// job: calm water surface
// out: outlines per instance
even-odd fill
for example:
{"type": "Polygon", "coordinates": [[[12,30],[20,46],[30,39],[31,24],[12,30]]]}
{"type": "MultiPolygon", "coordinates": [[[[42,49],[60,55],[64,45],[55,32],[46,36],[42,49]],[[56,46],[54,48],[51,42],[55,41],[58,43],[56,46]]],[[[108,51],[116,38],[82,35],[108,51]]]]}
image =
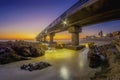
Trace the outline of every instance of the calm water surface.
{"type": "Polygon", "coordinates": [[[89,50],[89,48],[87,48],[81,51],[75,51],[67,49],[62,49],[54,50],[56,49],[51,50],[47,50],[45,56],[37,58],[27,61],[23,61],[12,63],[6,65],[0,66],[0,72],[1,72],[0,74],[1,80],[10,80],[11,78],[15,80],[89,80],[89,77],[94,74],[94,72],[97,70],[95,69],[88,68],[90,67],[88,65],[87,54],[89,50]],[[52,66],[44,69],[31,72],[22,70],[20,70],[20,66],[25,63],[40,62],[40,61],[44,61],[48,62],[53,65],[52,66]],[[10,72],[12,73],[10,76],[10,72]]]}

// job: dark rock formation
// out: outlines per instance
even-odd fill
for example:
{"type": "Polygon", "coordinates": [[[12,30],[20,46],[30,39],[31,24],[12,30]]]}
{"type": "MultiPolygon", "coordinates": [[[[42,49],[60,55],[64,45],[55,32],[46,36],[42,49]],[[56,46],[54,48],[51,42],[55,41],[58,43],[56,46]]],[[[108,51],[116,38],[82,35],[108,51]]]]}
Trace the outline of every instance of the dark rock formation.
{"type": "Polygon", "coordinates": [[[27,60],[27,58],[17,55],[14,50],[9,47],[1,47],[0,50],[0,64],[4,64],[16,61],[25,60],[27,60]]]}
{"type": "Polygon", "coordinates": [[[44,51],[42,50],[40,50],[34,47],[30,46],[13,46],[15,47],[11,47],[16,51],[17,54],[25,57],[36,57],[44,55],[44,51]]]}
{"type": "Polygon", "coordinates": [[[102,61],[99,55],[95,54],[91,54],[89,58],[89,65],[91,68],[95,68],[99,67],[102,63],[102,61]]]}
{"type": "Polygon", "coordinates": [[[32,47],[29,47],[31,54],[33,57],[36,57],[44,55],[45,51],[43,50],[32,47]]]}
{"type": "Polygon", "coordinates": [[[88,53],[88,58],[90,67],[94,68],[101,67],[99,66],[103,67],[107,66],[105,67],[109,66],[108,57],[107,55],[109,54],[108,51],[108,47],[112,47],[109,45],[106,45],[102,46],[92,46],[90,47],[90,51],[88,53]]]}
{"type": "Polygon", "coordinates": [[[57,43],[55,46],[55,48],[59,49],[63,49],[65,46],[65,44],[61,43],[57,43]]]}
{"type": "Polygon", "coordinates": [[[12,42],[13,41],[10,41],[6,42],[1,42],[0,45],[0,64],[4,64],[16,61],[24,60],[31,59],[28,57],[34,57],[43,56],[45,52],[42,48],[42,51],[40,47],[39,49],[37,45],[39,44],[36,44],[22,41],[18,41],[12,42]]]}
{"type": "Polygon", "coordinates": [[[20,68],[23,70],[33,71],[34,70],[40,70],[45,68],[51,66],[49,63],[45,62],[38,62],[40,63],[36,63],[30,64],[32,63],[27,64],[23,64],[20,68]]]}
{"type": "Polygon", "coordinates": [[[120,80],[120,53],[118,49],[117,49],[115,45],[117,44],[112,43],[111,44],[100,46],[97,48],[100,49],[101,53],[105,56],[109,65],[106,66],[107,63],[105,61],[102,66],[101,64],[101,71],[95,73],[95,74],[92,78],[91,76],[91,80],[120,80]]]}

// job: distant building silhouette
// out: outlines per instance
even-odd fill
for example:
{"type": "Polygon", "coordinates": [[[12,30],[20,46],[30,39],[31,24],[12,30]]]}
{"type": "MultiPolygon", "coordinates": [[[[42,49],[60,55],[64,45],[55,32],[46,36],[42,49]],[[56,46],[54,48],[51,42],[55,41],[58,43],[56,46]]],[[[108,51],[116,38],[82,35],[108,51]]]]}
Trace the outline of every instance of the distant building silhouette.
{"type": "Polygon", "coordinates": [[[99,37],[103,37],[103,31],[102,30],[98,33],[99,37]]]}
{"type": "Polygon", "coordinates": [[[116,32],[109,33],[105,36],[107,37],[112,38],[119,38],[120,40],[120,31],[114,31],[116,32]]]}
{"type": "Polygon", "coordinates": [[[86,36],[86,39],[93,39],[98,38],[94,35],[90,36],[86,36]]]}
{"type": "Polygon", "coordinates": [[[120,31],[117,31],[113,32],[113,37],[116,38],[120,39],[120,31]]]}
{"type": "Polygon", "coordinates": [[[110,37],[109,38],[113,37],[113,34],[111,33],[106,34],[106,37],[110,37]]]}
{"type": "Polygon", "coordinates": [[[120,31],[115,31],[114,33],[113,31],[113,36],[117,36],[120,35],[120,31]]]}

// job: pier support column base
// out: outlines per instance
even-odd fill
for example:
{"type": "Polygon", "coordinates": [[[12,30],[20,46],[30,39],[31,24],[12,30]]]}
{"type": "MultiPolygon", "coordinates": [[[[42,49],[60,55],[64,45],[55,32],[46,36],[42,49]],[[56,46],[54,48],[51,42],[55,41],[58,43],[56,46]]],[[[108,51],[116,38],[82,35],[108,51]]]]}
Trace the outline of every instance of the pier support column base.
{"type": "Polygon", "coordinates": [[[79,26],[73,26],[69,28],[68,29],[69,33],[73,34],[72,35],[71,42],[72,40],[72,46],[77,48],[79,45],[79,34],[81,31],[81,27],[79,26]]]}
{"type": "Polygon", "coordinates": [[[44,41],[42,42],[46,43],[47,42],[46,39],[47,35],[44,35],[44,41]]]}
{"type": "Polygon", "coordinates": [[[50,47],[52,47],[52,45],[54,42],[53,43],[54,39],[55,33],[51,33],[49,34],[50,38],[50,47]]]}
{"type": "Polygon", "coordinates": [[[70,45],[72,46],[68,45],[70,46],[66,46],[66,48],[74,50],[80,50],[86,47],[84,46],[74,46],[70,45]]]}

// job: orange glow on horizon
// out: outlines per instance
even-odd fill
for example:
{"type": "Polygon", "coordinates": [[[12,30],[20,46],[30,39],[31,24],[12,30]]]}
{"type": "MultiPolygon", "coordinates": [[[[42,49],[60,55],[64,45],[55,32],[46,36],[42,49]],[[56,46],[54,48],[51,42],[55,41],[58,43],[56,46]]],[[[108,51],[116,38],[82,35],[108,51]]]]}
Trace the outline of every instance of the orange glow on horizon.
{"type": "Polygon", "coordinates": [[[80,33],[79,38],[86,38],[86,35],[85,34],[81,34],[80,33]]]}
{"type": "Polygon", "coordinates": [[[31,34],[28,35],[28,34],[21,33],[23,34],[12,34],[0,35],[0,39],[7,40],[35,40],[35,36],[37,35],[31,34]]]}
{"type": "MultiPolygon", "coordinates": [[[[5,40],[35,40],[36,34],[20,33],[22,34],[10,34],[0,35],[0,39],[5,40]]],[[[62,34],[55,34],[54,39],[55,40],[70,40],[71,38],[71,34],[69,33],[66,33],[62,34]]],[[[87,36],[84,34],[80,34],[79,38],[85,38],[87,36]]],[[[50,39],[48,35],[47,38],[48,41],[50,39]]]]}

